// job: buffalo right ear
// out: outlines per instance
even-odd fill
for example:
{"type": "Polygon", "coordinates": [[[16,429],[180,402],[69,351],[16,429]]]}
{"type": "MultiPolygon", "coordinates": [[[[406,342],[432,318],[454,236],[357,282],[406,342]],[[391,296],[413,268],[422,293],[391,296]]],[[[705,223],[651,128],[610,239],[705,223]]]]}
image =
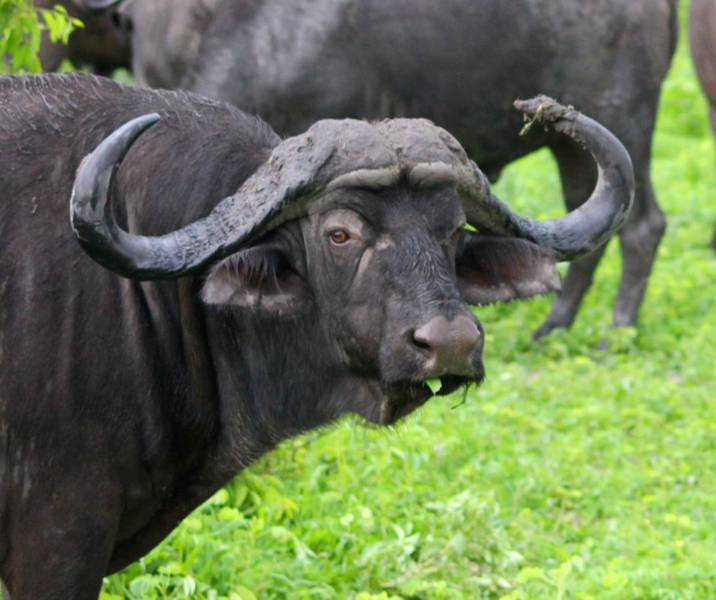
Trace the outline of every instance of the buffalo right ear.
{"type": "Polygon", "coordinates": [[[456,256],[456,270],[461,294],[467,303],[481,305],[502,301],[527,298],[536,295],[560,290],[560,280],[555,264],[555,257],[551,252],[525,240],[513,238],[493,237],[465,231],[458,245],[456,256]]]}
{"type": "Polygon", "coordinates": [[[260,245],[245,250],[233,255],[219,263],[208,275],[202,288],[201,297],[206,304],[234,306],[269,312],[278,315],[291,315],[300,311],[309,301],[311,294],[308,286],[305,281],[292,266],[286,254],[280,249],[270,245],[260,245]]]}

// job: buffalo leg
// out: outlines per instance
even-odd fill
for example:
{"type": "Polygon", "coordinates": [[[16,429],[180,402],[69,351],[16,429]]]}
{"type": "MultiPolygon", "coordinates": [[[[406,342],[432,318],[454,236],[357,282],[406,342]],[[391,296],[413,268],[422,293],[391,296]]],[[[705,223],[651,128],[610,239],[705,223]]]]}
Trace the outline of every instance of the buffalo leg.
{"type": "MultiPolygon", "coordinates": [[[[534,333],[535,339],[539,339],[557,328],[566,328],[572,324],[584,295],[591,285],[596,267],[604,252],[604,246],[590,254],[574,261],[570,264],[560,292],[554,302],[548,316],[542,324],[534,333]]],[[[592,157],[573,142],[563,141],[550,147],[557,161],[567,208],[571,211],[584,203],[591,193],[596,182],[597,172],[592,157]]]]}
{"type": "Polygon", "coordinates": [[[649,277],[656,255],[658,246],[666,228],[666,220],[656,201],[649,174],[649,152],[648,147],[643,153],[632,152],[635,174],[635,197],[633,209],[626,223],[620,233],[620,239],[622,255],[622,273],[613,316],[615,326],[634,326],[637,322],[639,309],[645,293],[649,277]]]}
{"type": "MultiPolygon", "coordinates": [[[[708,110],[709,116],[709,120],[713,136],[716,142],[716,108],[714,105],[710,105],[708,110]]],[[[711,242],[711,248],[716,252],[716,226],[715,224],[711,242]]]]}
{"type": "Polygon", "coordinates": [[[17,520],[14,524],[9,554],[3,564],[2,576],[13,600],[96,600],[100,592],[102,581],[113,547],[117,521],[112,515],[117,515],[116,507],[109,507],[90,495],[79,505],[74,501],[70,503],[58,502],[58,494],[52,494],[25,511],[26,518],[17,520]]]}
{"type": "Polygon", "coordinates": [[[710,127],[712,132],[712,136],[716,139],[716,108],[714,105],[710,104],[708,108],[708,114],[710,127]]]}

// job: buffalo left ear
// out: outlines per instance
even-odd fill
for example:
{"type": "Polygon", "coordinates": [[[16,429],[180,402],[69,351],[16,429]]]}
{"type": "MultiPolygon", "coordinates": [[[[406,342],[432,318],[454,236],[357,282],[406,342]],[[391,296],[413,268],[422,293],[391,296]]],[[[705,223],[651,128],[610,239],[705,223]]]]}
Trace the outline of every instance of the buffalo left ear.
{"type": "Polygon", "coordinates": [[[237,306],[249,309],[268,312],[276,315],[287,316],[297,313],[308,303],[310,296],[308,285],[293,267],[286,255],[279,249],[270,245],[260,245],[240,252],[219,263],[207,276],[201,292],[202,299],[206,304],[237,306]]]}
{"type": "Polygon", "coordinates": [[[560,290],[560,280],[555,264],[555,258],[549,251],[523,239],[494,237],[465,232],[458,245],[456,257],[456,268],[459,286],[464,299],[469,303],[480,305],[526,298],[539,294],[560,290]]]}

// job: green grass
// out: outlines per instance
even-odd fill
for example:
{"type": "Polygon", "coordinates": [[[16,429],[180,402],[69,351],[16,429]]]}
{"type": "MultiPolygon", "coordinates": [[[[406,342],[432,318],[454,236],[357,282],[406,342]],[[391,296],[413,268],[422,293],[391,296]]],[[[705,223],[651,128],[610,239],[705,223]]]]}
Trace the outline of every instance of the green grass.
{"type": "MultiPolygon", "coordinates": [[[[655,145],[653,171],[657,192],[669,222],[637,330],[612,331],[609,325],[620,265],[616,243],[610,248],[573,329],[535,345],[529,335],[548,312],[549,298],[478,311],[487,331],[487,381],[461,404],[459,397],[433,401],[393,430],[368,429],[353,421],[287,443],[246,472],[187,519],[166,542],[141,561],[105,582],[103,600],[119,598],[353,598],[361,600],[468,598],[554,598],[675,599],[716,597],[716,365],[716,258],[707,247],[716,213],[716,162],[701,98],[683,39],[664,92],[655,145]]],[[[558,180],[549,155],[541,152],[508,169],[497,190],[530,214],[559,209],[558,180]]]]}

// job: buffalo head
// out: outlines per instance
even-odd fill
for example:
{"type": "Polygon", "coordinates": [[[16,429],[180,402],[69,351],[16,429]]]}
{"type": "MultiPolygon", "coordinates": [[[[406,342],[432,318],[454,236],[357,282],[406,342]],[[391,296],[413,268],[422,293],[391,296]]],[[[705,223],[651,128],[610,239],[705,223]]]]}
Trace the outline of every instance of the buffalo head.
{"type": "Polygon", "coordinates": [[[284,140],[234,194],[222,201],[204,218],[163,236],[149,237],[126,232],[118,226],[107,204],[114,173],[137,138],[160,117],[150,114],[130,121],[103,141],[78,169],[71,202],[72,226],[82,246],[100,264],[128,278],[144,280],[171,279],[194,273],[202,275],[200,297],[214,324],[210,334],[221,339],[219,372],[242,371],[234,386],[247,385],[263,377],[269,387],[279,379],[290,384],[281,394],[297,394],[303,400],[281,404],[281,414],[293,414],[303,428],[332,419],[345,412],[356,412],[375,422],[390,423],[432,396],[427,378],[441,378],[444,394],[465,383],[482,380],[482,328],[467,305],[522,298],[558,288],[555,261],[572,259],[598,247],[621,225],[629,209],[633,191],[631,163],[621,144],[599,124],[544,97],[519,104],[523,111],[586,145],[599,164],[599,181],[590,199],[581,208],[557,220],[537,221],[519,217],[492,194],[486,178],[451,135],[427,121],[399,119],[376,123],[348,120],[318,122],[304,134],[284,140]],[[250,346],[256,360],[232,360],[250,346]]]}

